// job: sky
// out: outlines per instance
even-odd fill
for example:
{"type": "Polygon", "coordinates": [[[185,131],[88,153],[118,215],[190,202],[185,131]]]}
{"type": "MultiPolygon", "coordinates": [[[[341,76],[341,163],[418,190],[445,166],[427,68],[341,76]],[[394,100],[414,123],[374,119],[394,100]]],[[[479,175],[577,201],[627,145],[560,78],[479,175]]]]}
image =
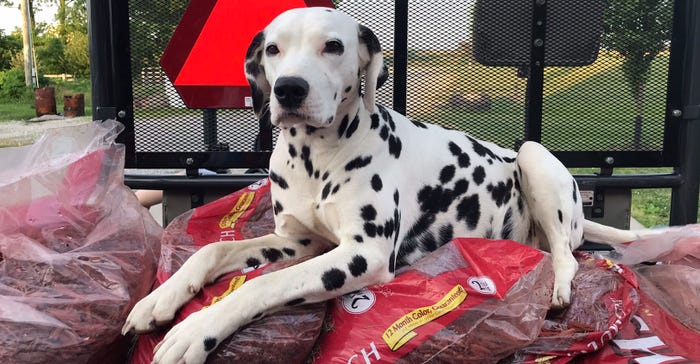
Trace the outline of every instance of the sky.
{"type": "MultiPolygon", "coordinates": [[[[21,27],[21,12],[18,7],[6,7],[0,6],[0,29],[3,29],[5,34],[11,33],[15,27],[21,27]]],[[[53,23],[54,21],[53,17],[55,12],[55,8],[50,7],[35,14],[36,21],[39,22],[53,23]]]]}

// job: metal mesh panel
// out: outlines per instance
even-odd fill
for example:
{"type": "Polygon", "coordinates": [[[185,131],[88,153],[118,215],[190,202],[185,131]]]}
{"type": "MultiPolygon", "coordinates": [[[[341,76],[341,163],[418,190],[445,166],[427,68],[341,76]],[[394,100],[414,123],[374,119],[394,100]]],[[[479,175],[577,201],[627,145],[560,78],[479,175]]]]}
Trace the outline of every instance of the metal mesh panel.
{"type": "MultiPolygon", "coordinates": [[[[449,0],[435,1],[408,1],[408,48],[407,71],[407,116],[413,119],[439,124],[449,128],[464,130],[477,137],[490,140],[511,148],[516,140],[521,139],[524,127],[524,96],[526,80],[518,77],[516,67],[488,67],[481,65],[473,59],[471,49],[472,40],[471,29],[474,1],[449,0]],[[510,112],[516,108],[519,112],[510,112]],[[504,78],[509,82],[502,82],[504,78]]],[[[344,0],[338,5],[339,9],[349,14],[368,27],[378,36],[384,52],[385,62],[389,66],[393,65],[394,49],[394,1],[370,0],[344,0]]],[[[378,93],[378,102],[387,105],[392,105],[393,78],[391,78],[378,93]]]]}
{"type": "MultiPolygon", "coordinates": [[[[542,143],[553,151],[660,151],[663,146],[664,120],[671,23],[672,1],[661,0],[658,7],[652,9],[623,7],[633,2],[619,0],[548,0],[545,48],[542,143]],[[646,44],[635,44],[636,40],[652,38],[652,34],[659,38],[658,47],[645,52],[646,44]],[[635,88],[631,87],[636,75],[644,75],[645,82],[635,88]],[[629,62],[636,57],[644,62],[629,62]],[[648,21],[657,25],[650,30],[648,21]]],[[[477,137],[511,148],[524,138],[533,0],[410,0],[408,4],[407,115],[412,118],[466,131],[477,137]]],[[[167,0],[129,0],[132,43],[134,106],[137,152],[205,151],[212,147],[206,144],[203,110],[187,110],[160,69],[158,61],[187,5],[167,0]]],[[[392,66],[394,57],[394,0],[341,0],[337,6],[374,31],[383,46],[386,64],[392,66]]],[[[251,110],[217,110],[218,140],[233,151],[251,151],[258,127],[251,110]]],[[[391,76],[378,93],[378,103],[392,106],[394,81],[391,76]]]]}
{"type": "MultiPolygon", "coordinates": [[[[657,1],[658,6],[647,6],[653,2],[644,2],[611,0],[603,10],[601,47],[596,59],[589,66],[577,67],[554,67],[545,69],[542,135],[542,143],[552,150],[569,151],[661,151],[663,147],[667,81],[673,1],[657,1]]],[[[579,9],[569,17],[561,20],[575,22],[596,22],[596,12],[584,12],[579,9]]],[[[547,11],[565,13],[570,1],[549,1],[547,11]]],[[[581,44],[569,43],[566,49],[577,49],[581,44]]],[[[555,37],[562,33],[554,32],[551,36],[555,37]]]]}
{"type": "Polygon", "coordinates": [[[212,150],[252,151],[259,124],[251,110],[214,110],[217,128],[216,140],[219,144],[211,145],[206,141],[215,135],[205,135],[205,111],[196,109],[187,109],[174,88],[165,75],[158,62],[186,8],[188,2],[175,2],[167,0],[129,0],[131,44],[133,93],[135,128],[136,152],[200,152],[212,150]]]}

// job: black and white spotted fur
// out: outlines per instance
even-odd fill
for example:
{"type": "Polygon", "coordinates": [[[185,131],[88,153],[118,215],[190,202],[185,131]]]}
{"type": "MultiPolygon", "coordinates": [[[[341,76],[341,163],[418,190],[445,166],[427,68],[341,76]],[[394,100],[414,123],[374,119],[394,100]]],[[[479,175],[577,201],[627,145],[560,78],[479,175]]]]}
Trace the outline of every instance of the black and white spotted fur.
{"type": "Polygon", "coordinates": [[[561,307],[569,303],[570,283],[578,267],[571,252],[581,244],[583,237],[610,244],[632,240],[638,235],[585,221],[576,183],[564,166],[539,144],[526,142],[517,153],[471,137],[464,133],[414,121],[375,103],[375,88],[384,76],[379,42],[372,32],[341,12],[323,8],[291,10],[279,16],[253,40],[247,53],[246,70],[253,93],[255,114],[268,119],[282,130],[269,165],[276,227],[274,234],[239,242],[214,243],[201,249],[170,279],[134,307],[122,331],[146,332],[172,319],[177,309],[207,284],[223,273],[266,262],[312,255],[313,259],[250,281],[215,305],[196,313],[171,329],[157,348],[154,363],[202,363],[219,342],[245,324],[279,308],[330,299],[373,284],[391,281],[397,268],[409,264],[455,237],[503,238],[528,243],[552,252],[555,275],[553,305],[561,307]]]}

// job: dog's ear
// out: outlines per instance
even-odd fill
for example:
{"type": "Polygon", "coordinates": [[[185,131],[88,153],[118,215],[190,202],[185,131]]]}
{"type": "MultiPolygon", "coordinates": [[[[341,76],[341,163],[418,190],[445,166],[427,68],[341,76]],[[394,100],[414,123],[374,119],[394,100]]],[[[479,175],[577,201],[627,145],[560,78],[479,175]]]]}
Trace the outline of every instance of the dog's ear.
{"type": "Polygon", "coordinates": [[[265,38],[264,34],[261,30],[253,39],[246,52],[245,67],[245,71],[246,77],[250,85],[253,102],[253,109],[257,118],[261,121],[267,113],[269,118],[269,102],[271,87],[266,78],[264,67],[261,62],[262,58],[265,38]]]}
{"type": "Polygon", "coordinates": [[[379,41],[375,34],[371,30],[365,26],[359,25],[358,31],[359,45],[359,55],[361,72],[364,72],[365,79],[365,83],[363,100],[366,109],[370,112],[375,112],[376,91],[384,82],[388,77],[388,72],[383,62],[383,58],[379,41]]]}

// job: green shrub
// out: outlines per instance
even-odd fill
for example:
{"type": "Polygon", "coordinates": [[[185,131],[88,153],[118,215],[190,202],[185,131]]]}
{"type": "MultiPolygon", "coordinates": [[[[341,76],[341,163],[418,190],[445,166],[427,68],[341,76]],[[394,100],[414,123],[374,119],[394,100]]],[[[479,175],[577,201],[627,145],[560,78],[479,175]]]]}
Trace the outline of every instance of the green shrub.
{"type": "Polygon", "coordinates": [[[0,71],[0,101],[7,102],[22,100],[31,99],[33,94],[32,89],[25,85],[24,72],[22,69],[13,68],[5,71],[0,71]]]}

